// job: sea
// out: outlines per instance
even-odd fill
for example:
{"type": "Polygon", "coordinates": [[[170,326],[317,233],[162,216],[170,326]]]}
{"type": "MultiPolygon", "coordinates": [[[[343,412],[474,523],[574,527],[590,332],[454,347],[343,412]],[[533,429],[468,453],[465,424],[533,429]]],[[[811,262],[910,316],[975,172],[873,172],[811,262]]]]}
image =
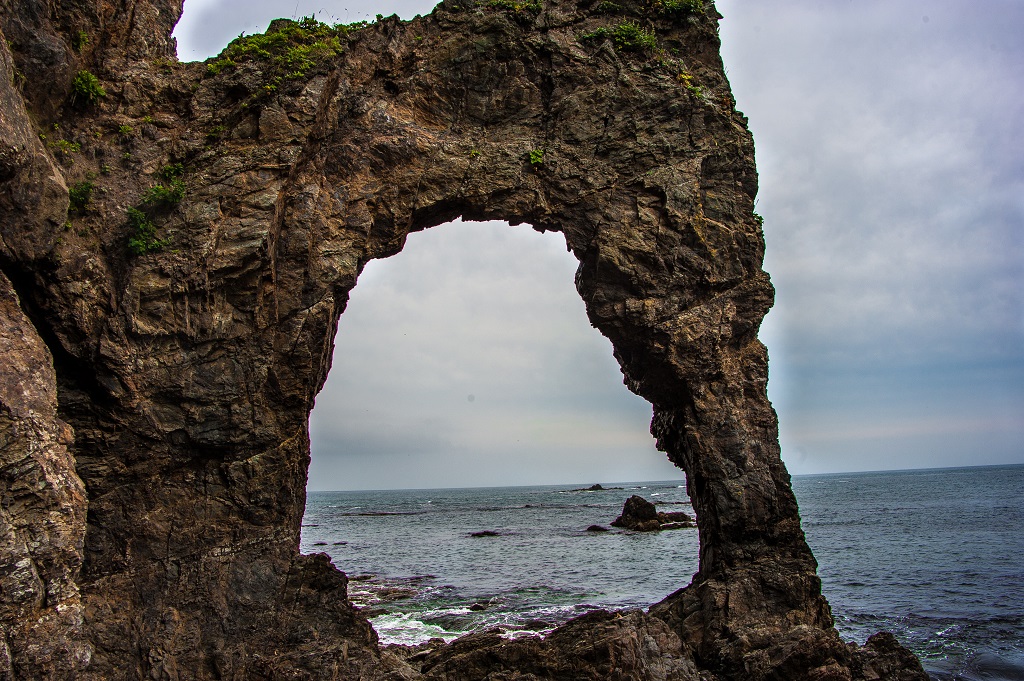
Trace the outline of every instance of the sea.
{"type": "MultiPolygon", "coordinates": [[[[599,482],[603,490],[589,490],[596,480],[573,485],[421,490],[308,492],[301,543],[303,553],[327,552],[337,567],[348,574],[351,602],[366,611],[382,643],[417,644],[436,637],[450,641],[469,632],[498,627],[509,637],[543,634],[567,620],[595,609],[647,608],[690,581],[697,568],[699,539],[695,528],[641,534],[610,527],[629,495],[641,495],[665,511],[692,511],[683,480],[621,483],[599,482]],[[587,530],[596,525],[609,531],[587,530]]],[[[939,681],[1024,681],[1024,465],[796,476],[792,480],[805,529],[840,635],[861,644],[876,631],[890,631],[919,656],[929,676],[939,681]]]]}

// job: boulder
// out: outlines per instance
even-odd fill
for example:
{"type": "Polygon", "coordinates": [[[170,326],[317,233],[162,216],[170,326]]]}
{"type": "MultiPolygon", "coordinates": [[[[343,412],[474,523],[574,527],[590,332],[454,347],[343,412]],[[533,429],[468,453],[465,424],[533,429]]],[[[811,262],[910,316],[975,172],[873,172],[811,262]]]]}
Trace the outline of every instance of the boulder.
{"type": "Polygon", "coordinates": [[[694,527],[693,518],[684,512],[658,512],[654,504],[637,495],[632,495],[625,503],[621,515],[612,522],[612,526],[638,531],[651,531],[694,527]]]}
{"type": "Polygon", "coordinates": [[[612,526],[639,531],[652,531],[660,529],[661,523],[655,506],[647,500],[637,495],[633,495],[626,500],[622,512],[611,524],[612,526]]]}

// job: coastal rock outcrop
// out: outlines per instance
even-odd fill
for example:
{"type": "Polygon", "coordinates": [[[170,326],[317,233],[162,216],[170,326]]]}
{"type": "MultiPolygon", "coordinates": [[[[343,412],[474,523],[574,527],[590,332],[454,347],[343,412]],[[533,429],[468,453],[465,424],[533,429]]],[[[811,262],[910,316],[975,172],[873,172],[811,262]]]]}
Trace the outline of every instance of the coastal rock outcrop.
{"type": "Polygon", "coordinates": [[[638,531],[655,531],[665,529],[676,529],[693,526],[693,519],[687,514],[683,512],[659,512],[654,504],[638,495],[631,495],[624,504],[622,513],[609,524],[613,526],[638,531]]]}
{"type": "Polygon", "coordinates": [[[171,34],[182,0],[0,0],[0,339],[5,359],[0,380],[0,679],[526,679],[923,679],[919,664],[890,637],[847,647],[835,631],[779,451],[776,417],[766,396],[767,354],[756,333],[773,299],[754,202],[757,184],[751,135],[733,100],[720,61],[716,11],[711,2],[444,0],[429,16],[346,27],[280,19],[266,35],[242,37],[205,65],[178,63],[171,34]],[[457,218],[498,219],[560,233],[580,264],[575,281],[592,324],[611,340],[627,387],[653,404],[656,444],[685,472],[701,538],[699,573],[647,613],[600,613],[570,622],[542,639],[507,640],[485,632],[407,659],[379,646],[372,627],[347,599],[348,580],[325,556],[298,553],[309,453],[308,416],[329,369],[336,326],[365,263],[400,252],[409,233],[457,218]]]}

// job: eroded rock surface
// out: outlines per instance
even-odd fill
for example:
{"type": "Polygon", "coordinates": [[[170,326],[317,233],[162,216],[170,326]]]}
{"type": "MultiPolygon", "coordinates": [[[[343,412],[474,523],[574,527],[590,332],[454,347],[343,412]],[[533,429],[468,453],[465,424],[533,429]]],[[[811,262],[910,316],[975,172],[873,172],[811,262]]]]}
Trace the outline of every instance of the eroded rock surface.
{"type": "Polygon", "coordinates": [[[208,64],[178,64],[169,33],[181,10],[181,0],[1,0],[0,10],[0,313],[5,364],[0,371],[0,627],[0,678],[335,679],[925,679],[914,658],[885,636],[859,648],[842,643],[835,632],[779,452],[775,415],[766,397],[767,356],[755,334],[774,294],[762,265],[764,239],[752,205],[757,186],[752,141],[722,72],[715,10],[709,2],[444,2],[428,17],[341,29],[279,21],[268,36],[243,40],[208,64]],[[408,234],[456,218],[505,220],[561,233],[580,264],[575,282],[593,324],[612,341],[628,387],[654,404],[653,434],[670,459],[685,470],[701,536],[700,570],[693,582],[645,613],[597,614],[569,623],[546,638],[509,642],[486,633],[411,656],[380,649],[370,624],[347,601],[347,579],[323,556],[297,553],[309,455],[308,414],[328,372],[336,323],[366,262],[400,252],[408,234]]]}

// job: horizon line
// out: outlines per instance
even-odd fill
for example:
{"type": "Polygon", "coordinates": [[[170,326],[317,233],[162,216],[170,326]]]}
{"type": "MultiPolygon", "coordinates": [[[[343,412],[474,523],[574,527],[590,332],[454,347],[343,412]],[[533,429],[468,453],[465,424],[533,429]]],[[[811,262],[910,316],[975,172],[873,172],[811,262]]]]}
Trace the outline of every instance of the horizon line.
{"type": "MultiPolygon", "coordinates": [[[[562,487],[587,484],[578,482],[569,483],[546,483],[511,485],[484,485],[445,487],[430,487],[426,488],[412,487],[317,490],[307,489],[307,493],[368,492],[425,491],[439,491],[493,489],[509,489],[539,487],[562,487]]],[[[814,473],[790,474],[790,478],[800,478],[845,475],[862,475],[888,473],[900,473],[963,470],[991,468],[1024,467],[1024,461],[1015,463],[987,464],[967,466],[949,466],[870,470],[857,470],[814,473]]],[[[633,481],[614,481],[606,483],[590,483],[604,485],[647,485],[665,483],[680,483],[685,485],[685,477],[677,480],[673,479],[633,481]]],[[[564,490],[565,492],[589,491],[585,486],[564,490]]],[[[612,490],[606,487],[603,491],[612,490]]]]}

